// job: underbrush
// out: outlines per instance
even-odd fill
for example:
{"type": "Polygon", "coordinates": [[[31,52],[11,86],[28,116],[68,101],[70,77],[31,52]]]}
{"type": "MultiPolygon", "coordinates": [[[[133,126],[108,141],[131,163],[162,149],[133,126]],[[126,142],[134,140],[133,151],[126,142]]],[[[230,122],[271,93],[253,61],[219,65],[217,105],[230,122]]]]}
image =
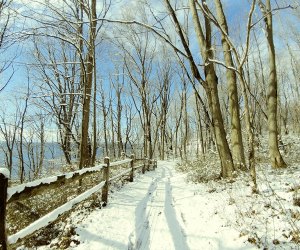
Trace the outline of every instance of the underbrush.
{"type": "Polygon", "coordinates": [[[188,180],[195,183],[203,182],[207,182],[211,180],[215,180],[219,179],[220,175],[220,161],[218,156],[215,151],[214,153],[213,151],[209,151],[206,155],[204,155],[193,161],[189,162],[182,162],[177,165],[177,168],[179,171],[187,173],[188,180]]]}
{"type": "Polygon", "coordinates": [[[299,157],[300,147],[300,139],[292,136],[284,137],[281,147],[281,151],[285,160],[289,166],[285,169],[273,169],[268,162],[267,139],[262,137],[256,151],[256,158],[257,182],[259,194],[252,194],[250,173],[246,172],[240,172],[233,183],[223,179],[218,178],[220,174],[220,163],[218,157],[215,153],[211,152],[195,161],[179,165],[178,170],[187,173],[187,180],[205,186],[209,195],[221,194],[225,197],[229,197],[226,203],[221,206],[215,205],[221,209],[217,212],[227,218],[229,224],[240,232],[241,237],[246,236],[249,242],[263,249],[300,249],[300,161],[299,157]]]}
{"type": "MultiPolygon", "coordinates": [[[[103,173],[101,171],[82,178],[80,187],[78,180],[67,184],[63,184],[53,189],[46,189],[45,191],[26,200],[13,202],[7,206],[7,231],[8,235],[12,235],[24,228],[43,216],[64,204],[72,199],[103,181],[103,173]]],[[[47,226],[24,238],[14,245],[9,246],[9,249],[33,249],[40,246],[47,245],[51,243],[51,247],[55,249],[66,249],[75,244],[80,244],[76,240],[74,226],[78,221],[77,217],[81,220],[92,211],[102,206],[101,197],[101,190],[98,192],[89,197],[89,198],[73,207],[70,211],[63,214],[56,220],[47,226]],[[74,212],[78,216],[71,216],[74,212]],[[51,240],[56,239],[54,242],[51,240]]],[[[122,187],[128,180],[128,176],[125,176],[110,184],[110,192],[113,192],[122,187]]],[[[110,172],[110,178],[128,168],[128,164],[121,164],[123,165],[113,167],[110,172]]]]}
{"type": "MultiPolygon", "coordinates": [[[[93,211],[96,209],[102,209],[101,190],[84,201],[73,207],[70,211],[63,214],[55,221],[51,223],[47,226],[37,231],[16,244],[10,246],[10,249],[25,250],[36,249],[40,247],[47,246],[47,248],[56,249],[68,249],[77,245],[81,243],[77,239],[76,226],[81,222],[93,211]]],[[[122,178],[115,182],[111,183],[109,192],[111,193],[116,192],[128,181],[126,176],[126,178],[122,178]]]]}

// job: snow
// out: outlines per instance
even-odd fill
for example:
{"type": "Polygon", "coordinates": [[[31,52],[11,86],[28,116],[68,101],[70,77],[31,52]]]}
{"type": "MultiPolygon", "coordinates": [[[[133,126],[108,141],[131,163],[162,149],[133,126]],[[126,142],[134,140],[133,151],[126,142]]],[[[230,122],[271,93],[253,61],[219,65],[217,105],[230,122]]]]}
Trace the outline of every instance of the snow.
{"type": "Polygon", "coordinates": [[[104,186],[105,182],[106,181],[102,181],[101,183],[90,189],[81,194],[63,205],[52,211],[43,217],[37,220],[31,224],[27,227],[21,230],[17,233],[8,237],[8,241],[10,245],[11,244],[16,243],[19,239],[23,238],[44,227],[58,218],[58,216],[72,209],[73,206],[77,204],[86,199],[94,193],[98,191],[104,186]]]}
{"type": "Polygon", "coordinates": [[[9,188],[8,189],[8,193],[7,200],[9,200],[13,195],[17,193],[21,193],[26,187],[34,187],[38,186],[42,184],[49,184],[53,183],[57,181],[58,177],[63,176],[65,176],[67,180],[68,179],[72,178],[75,174],[77,174],[81,175],[88,172],[100,171],[105,165],[106,164],[101,164],[99,165],[94,167],[88,168],[86,168],[72,172],[57,176],[53,176],[36,180],[31,182],[26,183],[16,186],[9,188]]]}
{"type": "Polygon", "coordinates": [[[71,178],[76,174],[82,175],[83,174],[89,172],[94,172],[99,171],[105,166],[107,165],[105,164],[102,164],[98,165],[94,167],[86,168],[82,168],[84,169],[79,170],[69,173],[65,174],[67,179],[71,178]]]}
{"type": "MultiPolygon", "coordinates": [[[[151,249],[156,250],[171,249],[206,249],[216,250],[220,249],[243,250],[262,249],[299,249],[300,210],[299,205],[295,205],[295,198],[298,194],[300,202],[300,171],[298,163],[290,165],[287,169],[274,170],[267,164],[257,164],[257,178],[259,194],[251,194],[251,179],[247,173],[241,172],[234,182],[214,178],[202,179],[201,183],[191,183],[191,177],[195,180],[203,175],[203,171],[214,172],[211,177],[217,176],[219,172],[218,166],[213,169],[214,159],[204,158],[212,163],[203,165],[197,163],[193,171],[183,164],[180,168],[185,169],[184,173],[179,171],[175,161],[159,161],[156,171],[147,171],[144,175],[136,173],[134,182],[126,184],[120,188],[115,182],[110,185],[109,202],[105,208],[91,208],[85,204],[82,208],[72,212],[62,228],[57,222],[57,229],[63,236],[67,228],[74,228],[73,233],[68,235],[69,243],[69,249],[113,249],[117,250],[128,249],[151,249]]],[[[37,247],[38,250],[55,249],[60,249],[64,238],[58,235],[49,245],[37,247]]],[[[125,172],[120,171],[120,175],[125,172]]]]}
{"type": "Polygon", "coordinates": [[[4,175],[5,178],[9,179],[10,177],[10,171],[6,168],[0,168],[0,174],[4,175]]]}
{"type": "Polygon", "coordinates": [[[110,167],[111,167],[124,164],[129,163],[133,160],[130,159],[126,159],[119,161],[110,163],[110,167]]]}
{"type": "Polygon", "coordinates": [[[113,177],[108,180],[111,181],[112,181],[117,179],[125,175],[130,173],[131,171],[131,169],[128,169],[120,173],[115,176],[113,176],[113,177]]]}
{"type": "MultiPolygon", "coordinates": [[[[71,219],[76,227],[76,235],[71,236],[74,242],[81,242],[77,245],[72,243],[72,249],[84,250],[103,249],[152,249],[156,250],[165,249],[233,249],[259,249],[249,243],[246,236],[241,236],[239,231],[228,224],[228,216],[234,216],[234,209],[225,209],[224,204],[228,204],[228,198],[221,193],[215,196],[207,192],[207,186],[187,184],[186,175],[175,171],[175,162],[159,162],[158,168],[136,178],[135,182],[127,184],[117,192],[110,193],[108,205],[104,208],[93,210],[87,217],[81,218],[79,213],[73,214],[71,219]],[[230,214],[221,214],[224,209],[230,214]]],[[[40,250],[49,249],[51,245],[38,248],[40,250]]]]}
{"type": "Polygon", "coordinates": [[[8,200],[16,193],[20,193],[27,187],[33,187],[37,186],[41,184],[49,184],[54,182],[57,181],[58,176],[53,176],[45,178],[44,178],[33,181],[9,188],[8,189],[8,193],[7,200],[8,200]]]}
{"type": "MultiPolygon", "coordinates": [[[[106,164],[100,164],[96,166],[88,168],[83,168],[83,169],[72,172],[57,176],[53,176],[36,180],[31,182],[25,183],[14,187],[8,188],[8,195],[7,200],[9,200],[13,195],[17,193],[21,193],[26,187],[33,187],[38,186],[42,184],[49,184],[57,181],[58,177],[63,176],[65,176],[67,180],[68,179],[72,178],[75,174],[77,174],[81,175],[88,172],[93,172],[100,171],[104,166],[105,168],[106,164]]],[[[131,162],[131,159],[124,159],[126,160],[117,161],[110,164],[111,167],[120,165],[125,164],[131,162]]],[[[9,171],[5,168],[0,168],[0,169],[4,174],[4,175],[9,177],[9,171]]]]}

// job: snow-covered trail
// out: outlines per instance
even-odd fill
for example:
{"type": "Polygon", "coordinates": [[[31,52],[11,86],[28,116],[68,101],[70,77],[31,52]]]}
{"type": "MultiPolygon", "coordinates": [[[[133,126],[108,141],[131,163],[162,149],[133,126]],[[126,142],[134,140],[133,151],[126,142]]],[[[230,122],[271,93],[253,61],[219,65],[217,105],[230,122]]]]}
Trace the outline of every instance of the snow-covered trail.
{"type": "Polygon", "coordinates": [[[183,250],[188,249],[197,249],[201,250],[216,249],[257,249],[244,243],[245,239],[239,237],[239,233],[235,230],[226,226],[227,219],[216,213],[213,207],[213,200],[209,200],[207,194],[202,196],[198,185],[187,184],[185,180],[184,175],[175,171],[175,162],[158,162],[158,168],[136,178],[135,182],[126,184],[122,189],[112,194],[109,198],[108,206],[103,209],[95,210],[81,222],[77,224],[76,232],[79,235],[75,237],[81,243],[73,248],[76,249],[92,250],[111,249],[152,249],[157,250],[162,249],[166,250],[173,249],[183,250]]]}

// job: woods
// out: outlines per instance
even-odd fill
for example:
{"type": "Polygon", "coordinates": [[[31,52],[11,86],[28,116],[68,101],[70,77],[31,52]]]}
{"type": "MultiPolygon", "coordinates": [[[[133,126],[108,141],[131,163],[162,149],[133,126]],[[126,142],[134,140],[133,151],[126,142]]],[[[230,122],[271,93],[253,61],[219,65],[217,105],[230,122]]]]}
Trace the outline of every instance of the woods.
{"type": "Polygon", "coordinates": [[[200,1],[139,1],[129,2],[63,0],[59,2],[36,0],[27,5],[21,0],[1,1],[1,52],[4,56],[1,62],[1,96],[2,106],[0,130],[3,142],[0,147],[6,160],[2,164],[10,169],[13,177],[21,182],[36,178],[49,171],[49,155],[52,151],[47,147],[47,143],[57,144],[61,164],[75,169],[93,166],[99,158],[106,156],[118,159],[125,155],[134,154],[143,158],[180,159],[187,163],[206,156],[207,152],[213,151],[219,155],[220,173],[221,178],[235,178],[240,170],[250,172],[255,184],[256,146],[261,137],[268,137],[269,162],[275,169],[288,167],[288,162],[280,149],[285,143],[282,135],[288,134],[299,135],[298,99],[299,95],[299,28],[296,24],[299,20],[299,3],[291,0],[283,1],[279,4],[270,0],[255,0],[241,4],[243,10],[233,16],[232,8],[236,8],[226,1],[216,0],[212,2],[200,1]],[[16,87],[20,90],[10,96],[6,96],[16,87]]]}
{"type": "Polygon", "coordinates": [[[272,249],[298,246],[300,242],[299,214],[300,84],[300,0],[212,0],[117,0],[0,0],[0,191],[0,249],[36,247],[43,246],[58,249],[96,246],[120,249],[181,249],[257,248],[272,249]]]}

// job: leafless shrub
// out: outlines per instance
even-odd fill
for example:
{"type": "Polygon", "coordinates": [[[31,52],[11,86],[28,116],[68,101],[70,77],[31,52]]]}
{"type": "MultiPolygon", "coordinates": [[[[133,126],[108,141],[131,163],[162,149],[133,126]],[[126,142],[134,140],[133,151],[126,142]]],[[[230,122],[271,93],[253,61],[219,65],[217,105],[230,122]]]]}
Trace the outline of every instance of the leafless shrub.
{"type": "Polygon", "coordinates": [[[220,161],[218,156],[216,152],[211,151],[207,153],[207,154],[200,157],[196,160],[192,162],[183,162],[178,165],[178,170],[183,172],[187,172],[188,174],[188,180],[196,183],[203,182],[207,182],[211,180],[216,180],[220,178],[220,161]]]}

